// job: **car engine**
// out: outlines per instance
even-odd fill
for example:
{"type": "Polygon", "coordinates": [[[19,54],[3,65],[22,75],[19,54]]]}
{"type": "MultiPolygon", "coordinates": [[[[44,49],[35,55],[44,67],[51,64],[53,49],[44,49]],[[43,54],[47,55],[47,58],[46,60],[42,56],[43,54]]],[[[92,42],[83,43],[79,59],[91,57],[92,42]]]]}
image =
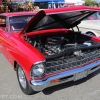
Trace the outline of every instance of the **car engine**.
{"type": "Polygon", "coordinates": [[[57,34],[41,35],[37,35],[33,37],[28,38],[27,41],[36,48],[43,54],[46,59],[51,59],[64,57],[65,55],[70,56],[82,56],[85,54],[83,53],[89,52],[100,47],[100,43],[98,43],[88,38],[84,37],[80,34],[73,34],[69,33],[71,34],[57,34]]]}

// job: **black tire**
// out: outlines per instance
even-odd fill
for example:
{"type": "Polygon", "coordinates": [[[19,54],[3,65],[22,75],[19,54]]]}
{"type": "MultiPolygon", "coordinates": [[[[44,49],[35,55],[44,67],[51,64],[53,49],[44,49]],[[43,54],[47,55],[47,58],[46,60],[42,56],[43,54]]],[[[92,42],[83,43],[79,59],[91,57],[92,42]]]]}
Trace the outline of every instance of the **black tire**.
{"type": "Polygon", "coordinates": [[[87,32],[88,33],[85,33],[93,36],[97,36],[92,32],[87,32]]]}
{"type": "Polygon", "coordinates": [[[24,72],[20,65],[17,64],[16,68],[17,66],[16,74],[17,72],[17,78],[21,89],[23,93],[27,94],[28,95],[34,94],[35,92],[31,87],[28,82],[27,80],[24,72]],[[25,77],[21,79],[23,80],[24,79],[26,81],[25,84],[26,82],[25,87],[23,86],[22,85],[20,81],[20,77],[19,79],[20,75],[19,77],[19,72],[20,68],[22,70],[25,77]]]}

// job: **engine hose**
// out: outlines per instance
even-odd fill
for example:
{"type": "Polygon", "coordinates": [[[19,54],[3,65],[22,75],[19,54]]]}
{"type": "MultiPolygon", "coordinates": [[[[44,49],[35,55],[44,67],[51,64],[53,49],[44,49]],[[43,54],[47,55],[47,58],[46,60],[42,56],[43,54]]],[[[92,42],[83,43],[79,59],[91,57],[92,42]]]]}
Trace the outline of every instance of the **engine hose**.
{"type": "Polygon", "coordinates": [[[88,46],[86,47],[87,46],[84,47],[80,47],[68,49],[60,53],[59,53],[52,55],[45,55],[45,58],[48,60],[55,58],[57,58],[63,56],[67,54],[72,53],[78,50],[84,50],[96,48],[100,47],[100,44],[96,45],[88,46]]]}

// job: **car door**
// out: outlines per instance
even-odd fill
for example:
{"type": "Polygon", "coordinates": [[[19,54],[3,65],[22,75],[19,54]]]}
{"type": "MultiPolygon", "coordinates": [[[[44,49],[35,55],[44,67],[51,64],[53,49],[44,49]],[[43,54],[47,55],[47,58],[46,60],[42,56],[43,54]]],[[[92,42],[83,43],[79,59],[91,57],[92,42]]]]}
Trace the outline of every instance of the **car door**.
{"type": "Polygon", "coordinates": [[[0,50],[5,57],[8,58],[7,47],[9,43],[9,36],[8,27],[9,25],[7,24],[9,24],[7,20],[7,17],[5,16],[0,16],[0,50]]]}

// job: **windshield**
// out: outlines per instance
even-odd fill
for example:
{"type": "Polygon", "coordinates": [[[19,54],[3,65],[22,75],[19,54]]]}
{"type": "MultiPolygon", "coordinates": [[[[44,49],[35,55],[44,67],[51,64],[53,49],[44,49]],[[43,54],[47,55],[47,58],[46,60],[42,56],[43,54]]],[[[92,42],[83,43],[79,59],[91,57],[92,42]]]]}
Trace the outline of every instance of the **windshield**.
{"type": "Polygon", "coordinates": [[[22,16],[14,16],[9,18],[10,20],[10,27],[11,29],[9,30],[14,31],[21,31],[30,20],[33,16],[34,15],[26,15],[22,16]]]}

